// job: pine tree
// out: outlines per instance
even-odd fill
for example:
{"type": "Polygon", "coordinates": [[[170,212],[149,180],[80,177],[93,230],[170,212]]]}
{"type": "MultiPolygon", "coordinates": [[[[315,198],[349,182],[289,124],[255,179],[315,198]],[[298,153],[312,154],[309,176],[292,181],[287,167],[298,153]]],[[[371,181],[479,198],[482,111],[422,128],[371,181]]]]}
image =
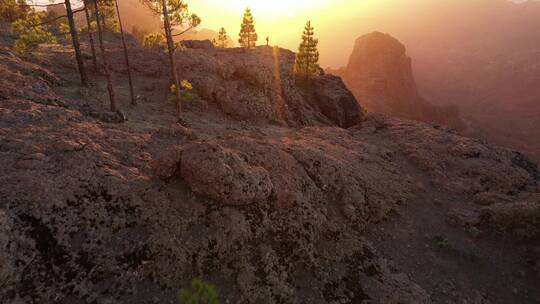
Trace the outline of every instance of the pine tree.
{"type": "Polygon", "coordinates": [[[247,7],[244,15],[239,36],[239,42],[242,47],[246,48],[250,48],[255,47],[257,42],[258,38],[257,34],[255,30],[253,17],[251,11],[249,7],[247,7]]]}
{"type": "Polygon", "coordinates": [[[36,48],[41,43],[56,43],[58,42],[53,33],[55,26],[48,21],[48,14],[45,12],[37,12],[33,11],[12,23],[12,31],[19,37],[15,42],[14,48],[16,52],[22,54],[30,51],[36,48]]]}
{"type": "MultiPolygon", "coordinates": [[[[176,100],[181,100],[180,87],[179,79],[176,67],[175,53],[176,47],[172,37],[181,35],[200,24],[202,19],[195,14],[189,15],[188,6],[185,0],[142,0],[140,1],[156,14],[161,15],[164,25],[164,32],[167,45],[171,74],[171,90],[174,95],[176,100]],[[179,26],[185,29],[177,34],[173,34],[174,26],[179,26]]],[[[183,123],[181,117],[182,109],[181,104],[179,101],[177,104],[178,119],[178,123],[183,123]]]]}
{"type": "MultiPolygon", "coordinates": [[[[38,44],[47,42],[56,44],[57,40],[51,30],[54,27],[64,33],[64,37],[68,37],[73,46],[78,69],[80,76],[82,86],[88,86],[88,79],[85,68],[83,59],[77,30],[74,19],[74,14],[82,11],[82,9],[73,10],[71,6],[71,0],[64,0],[64,4],[66,9],[66,15],[58,16],[53,16],[44,12],[37,12],[31,7],[35,4],[27,4],[22,0],[16,2],[12,2],[25,9],[19,14],[20,18],[16,20],[12,23],[13,32],[17,33],[19,36],[15,43],[15,51],[23,53],[35,48],[38,44]],[[63,21],[57,21],[63,18],[67,18],[67,23],[63,21]],[[66,32],[70,32],[68,36],[66,32]]],[[[0,4],[1,13],[4,14],[3,6],[11,3],[0,4]]],[[[11,18],[12,14],[5,13],[7,17],[3,16],[1,20],[8,17],[11,18]]],[[[37,5],[38,6],[48,6],[46,5],[37,5]]]]}
{"type": "Polygon", "coordinates": [[[218,39],[218,46],[222,48],[226,48],[228,45],[228,39],[226,29],[222,27],[219,32],[218,39]]]}
{"type": "Polygon", "coordinates": [[[319,74],[319,67],[318,63],[319,57],[319,53],[317,49],[318,39],[314,39],[314,29],[311,25],[311,21],[308,21],[305,27],[302,37],[302,41],[299,47],[299,51],[296,56],[296,60],[294,69],[296,75],[302,78],[309,79],[316,78],[319,74]]]}
{"type": "MultiPolygon", "coordinates": [[[[107,57],[105,50],[103,39],[103,35],[102,26],[101,22],[96,22],[98,37],[99,45],[101,53],[102,61],[102,66],[106,77],[108,93],[109,93],[110,107],[110,112],[117,112],[117,108],[115,94],[113,86],[112,78],[108,64],[107,57]]],[[[98,0],[93,0],[94,8],[94,14],[96,20],[100,20],[100,11],[98,3],[98,0]]]]}
{"type": "Polygon", "coordinates": [[[117,21],[115,9],[115,4],[113,0],[99,0],[101,21],[102,27],[102,31],[105,32],[110,31],[115,32],[119,32],[119,25],[117,21]]]}
{"type": "Polygon", "coordinates": [[[88,79],[85,68],[81,50],[80,49],[80,45],[78,37],[78,32],[75,23],[74,18],[74,14],[72,9],[70,0],[65,0],[65,4],[69,26],[72,43],[74,49],[79,73],[80,73],[81,83],[84,87],[88,85],[88,79]]]}
{"type": "Polygon", "coordinates": [[[128,82],[130,90],[131,103],[132,105],[136,105],[136,100],[134,92],[133,82],[132,77],[128,51],[126,43],[125,38],[122,21],[118,4],[118,0],[114,0],[115,4],[117,15],[118,22],[121,35],[122,44],[123,46],[124,56],[126,64],[128,76],[128,82]]]}
{"type": "Polygon", "coordinates": [[[89,39],[89,43],[91,48],[92,60],[94,67],[94,69],[97,73],[98,69],[97,58],[95,48],[93,36],[92,31],[91,20],[89,6],[89,0],[84,0],[83,3],[84,9],[87,25],[87,32],[89,39]]]}

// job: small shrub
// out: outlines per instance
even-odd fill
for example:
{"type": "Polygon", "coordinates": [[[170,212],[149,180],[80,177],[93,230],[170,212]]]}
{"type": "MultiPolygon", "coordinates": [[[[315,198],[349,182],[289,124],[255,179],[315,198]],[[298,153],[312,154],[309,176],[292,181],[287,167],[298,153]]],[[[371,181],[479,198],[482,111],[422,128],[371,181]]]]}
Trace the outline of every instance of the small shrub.
{"type": "Polygon", "coordinates": [[[433,237],[432,240],[435,246],[441,249],[450,249],[451,247],[451,245],[448,239],[443,236],[437,235],[433,237]]]}
{"type": "Polygon", "coordinates": [[[143,42],[143,46],[145,47],[152,48],[160,47],[164,45],[165,43],[165,37],[160,33],[152,33],[144,36],[143,42]]]}
{"type": "Polygon", "coordinates": [[[190,102],[193,100],[194,96],[192,92],[191,92],[193,89],[193,85],[187,80],[182,80],[180,84],[181,89],[178,95],[180,99],[179,101],[177,98],[177,89],[175,85],[171,85],[170,89],[171,95],[170,100],[174,103],[181,103],[190,102]]]}
{"type": "Polygon", "coordinates": [[[183,51],[187,50],[187,49],[182,42],[183,41],[176,41],[178,42],[174,42],[174,49],[177,51],[183,51]]]}
{"type": "Polygon", "coordinates": [[[198,278],[194,278],[190,287],[181,289],[178,295],[178,304],[219,304],[219,297],[218,293],[216,289],[213,285],[209,284],[198,278]]]}
{"type": "Polygon", "coordinates": [[[71,40],[70,28],[68,22],[67,24],[67,20],[63,20],[65,21],[60,23],[59,22],[58,29],[62,35],[64,40],[70,42],[71,40]]]}

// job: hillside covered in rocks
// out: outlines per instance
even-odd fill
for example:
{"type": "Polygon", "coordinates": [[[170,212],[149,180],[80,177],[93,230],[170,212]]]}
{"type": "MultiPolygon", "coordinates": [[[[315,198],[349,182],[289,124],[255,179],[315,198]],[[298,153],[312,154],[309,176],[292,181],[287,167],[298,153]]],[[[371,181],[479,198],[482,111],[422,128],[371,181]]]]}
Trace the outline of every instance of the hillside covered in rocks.
{"type": "Polygon", "coordinates": [[[297,85],[292,76],[293,52],[261,46],[255,49],[186,49],[176,54],[179,76],[192,82],[197,96],[183,108],[186,126],[177,125],[175,105],[167,101],[168,71],[166,54],[160,49],[143,49],[130,39],[138,104],[130,106],[118,39],[107,39],[117,94],[127,121],[120,123],[107,122],[105,78],[99,73],[92,74],[93,84],[90,89],[80,89],[71,48],[59,45],[43,45],[30,55],[20,56],[11,51],[12,38],[6,30],[0,33],[0,303],[174,303],[177,291],[198,276],[218,287],[222,303],[537,303],[540,299],[540,173],[535,165],[518,152],[499,148],[438,126],[366,113],[337,76],[323,75],[310,86],[297,85]]]}

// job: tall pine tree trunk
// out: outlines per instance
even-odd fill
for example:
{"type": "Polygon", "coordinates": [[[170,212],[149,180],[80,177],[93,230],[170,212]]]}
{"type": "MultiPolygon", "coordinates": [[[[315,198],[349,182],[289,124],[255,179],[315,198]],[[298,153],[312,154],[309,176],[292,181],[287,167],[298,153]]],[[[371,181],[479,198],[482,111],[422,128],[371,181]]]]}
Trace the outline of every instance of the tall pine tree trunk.
{"type": "Polygon", "coordinates": [[[168,51],[170,63],[171,73],[171,79],[176,88],[175,92],[177,103],[178,118],[180,121],[180,117],[182,110],[180,96],[180,89],[178,76],[176,66],[174,54],[175,50],[174,48],[174,44],[172,36],[172,32],[170,23],[168,9],[167,4],[167,0],[162,0],[164,24],[164,26],[167,42],[168,51]]]}
{"type": "Polygon", "coordinates": [[[109,69],[103,41],[103,37],[101,25],[99,21],[100,19],[100,15],[99,8],[97,0],[93,0],[94,2],[94,10],[98,32],[99,42],[102,58],[102,64],[103,68],[106,78],[107,82],[107,86],[110,100],[110,108],[111,112],[117,112],[117,108],[116,104],[115,95],[112,83],[112,78],[109,69]]]}
{"type": "Polygon", "coordinates": [[[96,54],[93,37],[91,23],[90,15],[87,6],[88,0],[85,0],[83,4],[87,23],[88,33],[90,45],[91,47],[92,57],[94,68],[97,73],[98,70],[97,59],[96,54]]]}
{"type": "Polygon", "coordinates": [[[131,70],[128,51],[125,40],[124,32],[119,9],[117,0],[114,0],[115,2],[116,9],[121,35],[125,59],[127,68],[129,86],[130,90],[130,94],[131,100],[132,105],[136,105],[136,101],[134,93],[131,70]]]}
{"type": "Polygon", "coordinates": [[[71,34],[72,42],[74,49],[79,72],[81,80],[81,84],[84,86],[88,86],[88,80],[80,47],[77,30],[75,24],[73,16],[73,12],[71,6],[70,0],[65,0],[66,11],[71,34]]]}
{"type": "MultiPolygon", "coordinates": [[[[103,32],[107,31],[106,20],[105,21],[106,17],[105,14],[100,14],[101,19],[96,19],[96,23],[100,22],[97,20],[101,20],[102,24],[102,32],[103,32]]],[[[107,0],[102,0],[102,3],[103,1],[105,5],[107,4],[107,0]]]]}

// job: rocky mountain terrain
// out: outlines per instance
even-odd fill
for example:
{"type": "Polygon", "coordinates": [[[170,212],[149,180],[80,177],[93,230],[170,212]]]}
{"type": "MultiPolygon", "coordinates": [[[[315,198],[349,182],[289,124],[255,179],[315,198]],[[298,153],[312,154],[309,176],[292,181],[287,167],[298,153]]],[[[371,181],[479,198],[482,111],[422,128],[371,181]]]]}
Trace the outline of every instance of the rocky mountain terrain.
{"type": "MultiPolygon", "coordinates": [[[[444,106],[457,105],[461,116],[467,127],[467,134],[521,151],[540,162],[540,56],[540,29],[537,25],[540,18],[540,1],[478,0],[465,0],[443,1],[419,0],[404,1],[394,0],[367,0],[369,7],[378,14],[367,18],[353,19],[343,27],[354,29],[348,41],[375,30],[389,33],[403,43],[413,61],[413,68],[419,92],[432,104],[444,106]],[[403,20],[403,11],[408,11],[407,22],[403,20]]],[[[339,48],[337,54],[342,57],[348,56],[339,48]]]]}
{"type": "Polygon", "coordinates": [[[412,43],[408,47],[415,61],[416,76],[420,87],[427,97],[441,104],[457,104],[464,119],[468,122],[469,128],[467,134],[480,137],[524,152],[532,157],[538,162],[540,157],[540,41],[536,38],[540,33],[537,22],[540,17],[540,1],[526,1],[520,4],[515,4],[508,1],[496,1],[476,0],[474,1],[457,1],[451,6],[434,10],[436,23],[425,29],[422,34],[431,42],[424,44],[412,43]],[[483,20],[499,20],[496,28],[483,20]],[[467,12],[465,17],[455,18],[455,16],[463,16],[463,11],[467,12]]]}
{"type": "Polygon", "coordinates": [[[407,56],[405,46],[388,34],[374,32],[360,37],[356,40],[355,45],[347,66],[338,70],[328,72],[341,76],[348,87],[367,110],[403,118],[442,124],[453,127],[462,127],[457,107],[448,106],[444,107],[433,105],[422,98],[418,91],[413,74],[411,58],[407,56]]]}
{"type": "MultiPolygon", "coordinates": [[[[193,83],[197,97],[187,104],[182,118],[188,126],[176,125],[175,106],[167,101],[168,69],[164,51],[143,48],[129,40],[139,104],[130,106],[122,50],[115,35],[106,36],[117,96],[128,120],[123,123],[107,122],[107,96],[103,76],[94,70],[92,87],[80,89],[71,48],[60,45],[43,45],[30,55],[20,56],[10,50],[13,39],[5,27],[0,33],[0,265],[0,303],[174,303],[176,292],[197,276],[217,286],[222,303],[538,303],[540,299],[540,173],[535,165],[520,153],[468,138],[443,127],[375,114],[364,115],[362,98],[357,101],[338,76],[324,75],[311,85],[297,85],[292,76],[293,52],[276,48],[236,49],[188,49],[177,53],[179,75],[193,83]]],[[[87,42],[83,41],[84,52],[89,53],[87,42]]]]}

